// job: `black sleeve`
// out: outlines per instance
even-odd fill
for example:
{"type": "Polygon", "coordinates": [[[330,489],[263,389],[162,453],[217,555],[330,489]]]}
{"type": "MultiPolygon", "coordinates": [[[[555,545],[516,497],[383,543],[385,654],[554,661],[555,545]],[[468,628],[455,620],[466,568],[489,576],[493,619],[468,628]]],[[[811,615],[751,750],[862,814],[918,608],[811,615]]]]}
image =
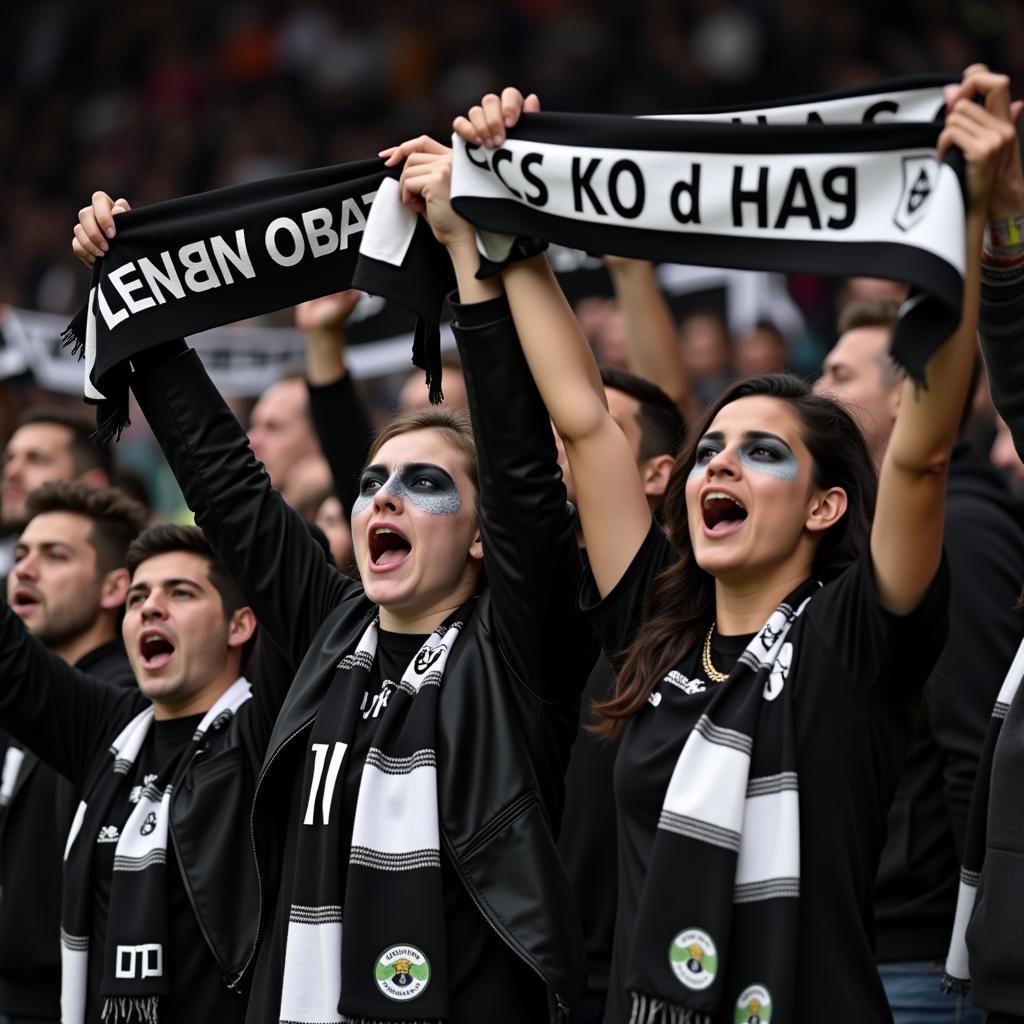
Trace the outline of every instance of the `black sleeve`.
{"type": "Polygon", "coordinates": [[[632,643],[645,617],[649,595],[655,579],[660,573],[678,560],[678,555],[660,526],[653,519],[647,536],[623,575],[612,590],[602,600],[588,566],[580,590],[580,604],[598,635],[604,652],[616,667],[620,666],[624,655],[632,643]]]}
{"type": "Polygon", "coordinates": [[[96,754],[115,736],[118,729],[147,704],[139,691],[108,685],[68,665],[29,633],[23,621],[4,603],[0,612],[0,726],[58,772],[80,787],[85,781],[96,754]]]}
{"type": "Polygon", "coordinates": [[[980,499],[949,496],[944,540],[954,586],[951,592],[949,637],[933,675],[930,723],[932,735],[942,753],[944,794],[959,857],[962,847],[975,776],[996,697],[1020,640],[1022,622],[1014,606],[1024,574],[1024,533],[1003,511],[980,499]]]}
{"type": "Polygon", "coordinates": [[[350,374],[346,374],[338,380],[326,385],[307,384],[310,404],[310,415],[323,453],[331,472],[335,493],[341,504],[346,518],[350,518],[353,505],[358,493],[358,478],[364,466],[373,431],[366,409],[355,388],[350,374]]]}
{"type": "Polygon", "coordinates": [[[1002,268],[983,262],[979,330],[982,352],[988,373],[990,391],[994,406],[1008,425],[1018,452],[1024,460],[1024,350],[1021,343],[1024,338],[1024,265],[1002,268]]]}
{"type": "Polygon", "coordinates": [[[575,520],[558,467],[550,421],[521,350],[505,297],[470,305],[453,304],[455,315],[453,326],[462,362],[479,462],[481,527],[494,630],[502,653],[522,683],[544,701],[577,700],[597,651],[593,634],[577,606],[576,596],[582,571],[575,520]]]}
{"type": "Polygon", "coordinates": [[[251,453],[246,436],[208,376],[196,352],[185,350],[169,357],[136,360],[131,387],[204,534],[241,589],[261,625],[291,662],[298,665],[327,614],[345,599],[361,596],[361,588],[328,564],[321,549],[299,517],[272,486],[264,468],[251,453]]]}
{"type": "Polygon", "coordinates": [[[944,556],[935,577],[916,607],[905,615],[895,615],[884,608],[878,595],[871,557],[865,555],[812,598],[806,612],[808,623],[846,668],[851,678],[861,684],[867,692],[880,696],[921,687],[923,676],[914,666],[926,666],[924,677],[938,658],[947,635],[950,582],[948,564],[944,556]]]}

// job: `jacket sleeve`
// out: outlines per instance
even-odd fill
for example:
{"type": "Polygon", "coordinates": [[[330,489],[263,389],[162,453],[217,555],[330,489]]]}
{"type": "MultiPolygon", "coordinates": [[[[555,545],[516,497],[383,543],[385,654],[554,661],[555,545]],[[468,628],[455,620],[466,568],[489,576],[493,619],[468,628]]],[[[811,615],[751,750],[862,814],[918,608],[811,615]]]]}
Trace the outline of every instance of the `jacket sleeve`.
{"type": "Polygon", "coordinates": [[[983,261],[979,330],[983,357],[986,365],[991,395],[995,408],[1008,425],[1019,455],[1024,459],[1024,265],[1003,268],[983,261]]]}
{"type": "Polygon", "coordinates": [[[196,352],[189,350],[137,361],[130,385],[204,534],[237,583],[260,623],[290,662],[298,665],[328,612],[361,588],[328,564],[321,549],[299,517],[272,486],[264,468],[252,454],[245,434],[210,380],[196,352]]]}
{"type": "Polygon", "coordinates": [[[996,697],[1020,640],[1020,620],[1014,609],[1024,564],[1024,537],[1019,526],[987,499],[950,495],[944,534],[945,547],[954,584],[951,589],[948,639],[932,676],[934,690],[930,704],[930,729],[942,756],[944,798],[957,852],[961,858],[975,777],[996,697]]]}
{"type": "Polygon", "coordinates": [[[85,781],[96,753],[115,735],[116,730],[147,704],[139,691],[108,685],[70,666],[31,635],[19,617],[5,604],[0,604],[0,726],[58,772],[80,787],[85,781]]]}
{"type": "Polygon", "coordinates": [[[346,373],[342,378],[330,384],[320,385],[307,384],[309,394],[311,418],[323,453],[331,472],[335,494],[342,506],[345,516],[349,518],[358,492],[358,477],[364,467],[371,437],[373,432],[366,409],[355,388],[350,374],[346,373]]]}
{"type": "Polygon", "coordinates": [[[454,331],[462,362],[479,462],[481,526],[485,565],[492,606],[492,627],[503,655],[523,684],[542,700],[560,702],[578,699],[597,654],[597,638],[579,610],[577,598],[583,567],[577,540],[577,525],[558,466],[550,422],[520,347],[505,298],[469,305],[455,305],[454,331]]]}

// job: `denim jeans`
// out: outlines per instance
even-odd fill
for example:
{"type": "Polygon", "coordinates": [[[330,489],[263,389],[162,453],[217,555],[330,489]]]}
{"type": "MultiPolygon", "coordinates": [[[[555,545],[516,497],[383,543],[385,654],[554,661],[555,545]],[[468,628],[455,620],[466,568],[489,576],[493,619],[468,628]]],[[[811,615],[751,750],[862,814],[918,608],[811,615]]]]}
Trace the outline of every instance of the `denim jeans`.
{"type": "Polygon", "coordinates": [[[881,963],[878,968],[894,1018],[894,1024],[985,1024],[986,1014],[975,1005],[969,996],[963,997],[948,996],[941,991],[940,986],[944,971],[942,963],[922,962],[881,963]]]}

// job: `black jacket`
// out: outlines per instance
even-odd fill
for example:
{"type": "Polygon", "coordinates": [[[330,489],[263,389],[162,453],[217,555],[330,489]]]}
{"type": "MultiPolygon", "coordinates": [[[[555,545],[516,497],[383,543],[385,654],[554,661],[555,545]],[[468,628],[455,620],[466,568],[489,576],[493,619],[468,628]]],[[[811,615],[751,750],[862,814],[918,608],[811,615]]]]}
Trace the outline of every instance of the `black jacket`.
{"type": "Polygon", "coordinates": [[[945,959],[952,930],[965,830],[975,775],[996,696],[1020,640],[1020,618],[1014,607],[1024,575],[1024,525],[1003,477],[990,463],[965,445],[954,450],[948,485],[944,544],[951,570],[950,635],[930,682],[928,700],[889,812],[887,841],[882,853],[875,897],[878,960],[884,962],[945,959]]]}
{"type": "MultiPolygon", "coordinates": [[[[25,1017],[55,1020],[60,1019],[60,929],[62,854],[78,800],[72,786],[30,751],[24,751],[10,799],[0,810],[0,1013],[16,1018],[25,1017]]],[[[135,680],[120,641],[112,641],[84,655],[74,668],[115,689],[137,693],[135,680]]],[[[4,740],[3,749],[20,749],[20,744],[4,740]]]]}
{"type": "MultiPolygon", "coordinates": [[[[580,693],[597,651],[593,633],[576,609],[581,568],[574,517],[559,474],[548,420],[517,343],[504,299],[457,309],[456,332],[462,356],[479,457],[481,526],[488,583],[448,663],[439,706],[438,781],[442,845],[481,913],[512,950],[543,979],[563,1013],[581,990],[585,967],[572,895],[553,842],[563,803],[563,773],[576,728],[580,693]]],[[[150,366],[132,387],[204,532],[245,593],[264,630],[301,665],[273,733],[258,786],[253,815],[253,838],[260,874],[259,914],[273,906],[291,781],[301,768],[305,744],[295,741],[308,730],[341,656],[351,651],[375,611],[358,584],[325,565],[299,518],[286,506],[249,450],[245,435],[207,377],[196,354],[189,352],[150,366]]],[[[276,1018],[277,1008],[250,1006],[250,1016],[276,1018]]]]}
{"type": "MultiPolygon", "coordinates": [[[[253,698],[242,706],[228,727],[211,736],[191,764],[171,803],[170,831],[186,890],[200,927],[226,981],[237,977],[255,939],[255,920],[238,908],[254,906],[257,896],[257,880],[249,849],[249,812],[256,779],[283,696],[284,687],[254,687],[253,698]]],[[[20,619],[5,604],[0,610],[0,726],[71,782],[87,803],[100,777],[111,771],[110,744],[127,723],[149,703],[137,689],[115,689],[64,663],[28,633],[20,619]]],[[[319,546],[311,539],[310,543],[324,562],[319,546]]],[[[188,979],[173,979],[175,984],[188,984],[188,979]]]]}

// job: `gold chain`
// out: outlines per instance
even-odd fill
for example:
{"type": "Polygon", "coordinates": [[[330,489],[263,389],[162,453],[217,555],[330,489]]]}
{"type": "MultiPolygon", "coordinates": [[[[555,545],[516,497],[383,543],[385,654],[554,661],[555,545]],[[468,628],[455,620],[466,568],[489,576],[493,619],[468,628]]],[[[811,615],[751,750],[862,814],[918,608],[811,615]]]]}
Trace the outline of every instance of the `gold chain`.
{"type": "Polygon", "coordinates": [[[710,682],[717,683],[725,682],[729,677],[729,673],[724,673],[717,670],[713,665],[711,659],[711,641],[713,632],[715,628],[715,622],[713,622],[711,627],[708,632],[703,646],[702,659],[702,666],[705,673],[710,682]]]}

